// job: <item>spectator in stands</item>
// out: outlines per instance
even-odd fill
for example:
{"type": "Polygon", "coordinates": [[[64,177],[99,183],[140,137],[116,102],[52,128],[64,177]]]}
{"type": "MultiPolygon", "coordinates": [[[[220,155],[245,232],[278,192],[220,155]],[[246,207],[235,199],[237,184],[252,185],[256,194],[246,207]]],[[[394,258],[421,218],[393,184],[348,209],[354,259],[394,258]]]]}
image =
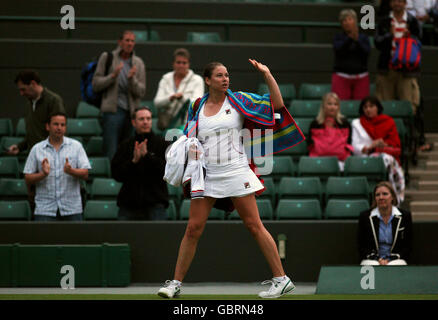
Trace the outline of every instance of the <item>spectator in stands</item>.
{"type": "Polygon", "coordinates": [[[431,20],[430,19],[429,13],[432,8],[433,8],[434,4],[435,4],[433,0],[406,0],[406,11],[416,18],[418,20],[420,28],[420,37],[422,40],[423,36],[423,24],[431,20]]]}
{"type": "Polygon", "coordinates": [[[175,49],[173,60],[173,71],[164,74],[159,83],[158,89],[154,99],[154,104],[158,111],[158,121],[157,125],[160,130],[164,130],[170,127],[175,127],[184,123],[180,122],[185,120],[187,117],[188,104],[204,94],[204,83],[202,77],[194,73],[190,68],[190,54],[188,50],[183,48],[175,49]]]}
{"type": "Polygon", "coordinates": [[[376,30],[375,43],[376,48],[380,51],[378,62],[378,74],[376,80],[376,95],[379,100],[407,100],[411,102],[414,115],[420,103],[420,91],[417,79],[420,73],[420,68],[418,67],[412,70],[389,68],[390,62],[396,48],[396,44],[402,37],[412,37],[418,39],[420,35],[420,31],[418,22],[416,18],[406,11],[406,0],[391,0],[390,3],[392,9],[388,15],[380,21],[376,30]]]}
{"type": "Polygon", "coordinates": [[[56,112],[65,112],[63,101],[59,95],[51,91],[46,87],[43,86],[38,73],[32,70],[26,70],[19,72],[15,79],[15,82],[21,95],[25,97],[29,100],[29,104],[26,106],[25,115],[25,120],[26,134],[24,140],[17,145],[10,146],[7,153],[11,155],[16,155],[22,151],[29,150],[37,143],[47,138],[48,134],[46,130],[46,122],[49,115],[56,112]]]}
{"type": "Polygon", "coordinates": [[[123,141],[119,146],[112,160],[111,165],[112,174],[115,179],[123,184],[118,195],[117,203],[119,207],[119,218],[123,220],[167,220],[168,195],[167,184],[163,179],[165,166],[165,153],[166,149],[169,144],[161,137],[154,134],[152,130],[152,113],[150,109],[146,107],[140,107],[132,114],[132,124],[135,130],[135,136],[123,141]]]}
{"type": "Polygon", "coordinates": [[[400,165],[401,145],[400,139],[394,119],[387,115],[383,114],[383,107],[380,101],[374,97],[367,97],[361,101],[359,108],[359,118],[352,121],[352,143],[355,155],[364,156],[382,156],[389,174],[389,179],[397,193],[397,199],[400,204],[404,200],[405,182],[403,170],[400,165]]]}
{"type": "Polygon", "coordinates": [[[345,159],[352,154],[353,150],[351,143],[351,127],[349,121],[340,113],[340,99],[336,93],[331,92],[324,95],[322,101],[319,113],[317,117],[310,125],[309,136],[307,141],[309,150],[309,156],[319,157],[320,156],[335,156],[338,158],[341,171],[343,171],[345,159]]]}
{"type": "Polygon", "coordinates": [[[88,171],[91,167],[85,151],[81,144],[77,141],[64,136],[67,126],[67,117],[65,113],[58,112],[51,115],[47,121],[46,128],[49,133],[48,138],[36,144],[31,150],[28,157],[23,171],[27,185],[36,185],[35,208],[34,215],[35,221],[54,221],[58,220],[67,221],[77,221],[82,220],[82,204],[80,192],[80,180],[86,180],[88,177],[88,171]]]}
{"type": "Polygon", "coordinates": [[[135,109],[139,107],[141,98],[145,95],[146,85],[146,75],[145,66],[143,60],[134,53],[135,39],[135,34],[131,31],[124,31],[118,41],[118,47],[112,53],[112,63],[108,71],[108,75],[105,75],[105,65],[109,55],[106,51],[100,56],[92,82],[93,88],[96,92],[103,92],[101,106],[101,110],[103,114],[103,138],[104,154],[111,160],[115,153],[119,143],[133,134],[133,130],[130,122],[131,116],[135,109]]]}
{"type": "Polygon", "coordinates": [[[345,9],[340,12],[339,18],[343,31],[335,35],[333,45],[335,54],[334,69],[332,76],[332,91],[336,93],[341,100],[360,100],[369,95],[369,89],[368,58],[371,50],[368,35],[359,32],[357,16],[354,10],[350,9],[345,9]]]}
{"type": "MultiPolygon", "coordinates": [[[[255,194],[265,189],[249,165],[241,133],[245,123],[245,129],[258,128],[268,126],[273,127],[277,137],[282,139],[282,145],[273,143],[274,152],[290,147],[304,139],[299,130],[287,131],[282,130],[277,126],[282,125],[289,130],[292,119],[284,105],[279,86],[268,67],[250,58],[250,63],[264,78],[269,90],[270,95],[261,96],[249,93],[233,92],[229,89],[230,80],[228,70],[222,63],[216,62],[209,63],[204,70],[204,79],[209,92],[190,106],[184,134],[202,147],[206,173],[202,184],[191,192],[192,197],[190,202],[189,219],[184,237],[181,242],[173,279],[166,281],[165,286],[159,289],[158,294],[169,299],[180,294],[182,282],[193,260],[199,240],[202,234],[211,209],[221,203],[228,203],[232,206],[227,208],[228,212],[232,212],[235,207],[246,226],[259,245],[272,271],[273,278],[264,283],[271,284],[270,290],[258,293],[261,298],[276,298],[293,290],[294,285],[284,271],[275,242],[262,223],[258,210],[255,194]],[[274,111],[281,114],[282,121],[275,122],[274,111]]],[[[184,154],[191,159],[199,158],[199,150],[184,154]]],[[[257,141],[266,140],[258,134],[257,141]]]]}
{"type": "Polygon", "coordinates": [[[371,209],[360,213],[358,225],[358,240],[359,256],[361,261],[360,265],[407,265],[412,246],[412,220],[410,212],[397,207],[398,204],[397,197],[394,190],[389,182],[384,181],[377,184],[373,192],[373,204],[371,209]]]}

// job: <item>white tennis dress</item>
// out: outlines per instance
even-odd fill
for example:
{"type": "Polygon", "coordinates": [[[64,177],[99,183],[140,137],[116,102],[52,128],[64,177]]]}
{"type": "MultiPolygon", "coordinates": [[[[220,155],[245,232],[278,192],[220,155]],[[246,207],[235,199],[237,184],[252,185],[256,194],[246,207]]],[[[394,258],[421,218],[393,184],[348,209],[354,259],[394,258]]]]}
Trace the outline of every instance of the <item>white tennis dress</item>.
{"type": "Polygon", "coordinates": [[[198,140],[203,144],[206,168],[204,196],[216,198],[238,197],[250,194],[263,189],[263,185],[248,165],[248,160],[244,149],[242,140],[239,135],[244,123],[244,117],[240,114],[232,107],[226,98],[220,110],[217,114],[208,117],[204,115],[204,108],[200,110],[198,126],[198,140]]]}

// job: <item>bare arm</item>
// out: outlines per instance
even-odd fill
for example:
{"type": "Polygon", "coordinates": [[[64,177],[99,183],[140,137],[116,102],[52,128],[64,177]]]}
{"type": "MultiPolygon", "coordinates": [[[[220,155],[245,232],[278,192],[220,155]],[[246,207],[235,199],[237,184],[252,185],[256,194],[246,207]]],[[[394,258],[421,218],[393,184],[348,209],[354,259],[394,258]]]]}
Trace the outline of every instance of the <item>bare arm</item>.
{"type": "Polygon", "coordinates": [[[42,162],[42,171],[35,173],[25,174],[25,180],[27,185],[32,185],[37,183],[44,179],[49,175],[50,171],[50,164],[47,158],[44,158],[42,162]]]}
{"type": "Polygon", "coordinates": [[[39,173],[27,174],[24,175],[26,184],[29,185],[33,185],[39,182],[48,176],[43,172],[37,172],[39,173]]]}
{"type": "Polygon", "coordinates": [[[73,168],[68,161],[68,158],[66,158],[66,161],[64,167],[64,172],[76,178],[86,180],[88,179],[88,169],[73,168]]]}
{"type": "Polygon", "coordinates": [[[267,66],[260,63],[255,60],[251,59],[249,59],[249,61],[258,71],[262,73],[265,81],[268,87],[270,93],[270,97],[274,108],[274,110],[278,110],[282,108],[284,106],[284,102],[281,93],[280,89],[275,79],[267,66]]]}

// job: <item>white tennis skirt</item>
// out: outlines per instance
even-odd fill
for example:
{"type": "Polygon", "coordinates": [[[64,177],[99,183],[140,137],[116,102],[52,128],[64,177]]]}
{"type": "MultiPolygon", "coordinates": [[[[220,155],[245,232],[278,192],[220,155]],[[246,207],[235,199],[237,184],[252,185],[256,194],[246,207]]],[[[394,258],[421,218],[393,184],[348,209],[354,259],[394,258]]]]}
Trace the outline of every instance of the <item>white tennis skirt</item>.
{"type": "Polygon", "coordinates": [[[264,188],[264,187],[253,171],[248,166],[231,170],[207,170],[205,181],[205,185],[204,196],[216,198],[240,197],[251,194],[264,188]]]}

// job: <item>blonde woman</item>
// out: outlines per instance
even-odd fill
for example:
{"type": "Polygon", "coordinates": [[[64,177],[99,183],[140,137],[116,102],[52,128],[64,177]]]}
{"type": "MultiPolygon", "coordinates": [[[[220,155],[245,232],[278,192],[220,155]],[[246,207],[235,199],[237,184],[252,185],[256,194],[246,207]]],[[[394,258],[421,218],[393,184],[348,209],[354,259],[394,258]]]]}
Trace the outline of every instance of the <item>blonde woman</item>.
{"type": "Polygon", "coordinates": [[[341,171],[343,171],[345,159],[352,154],[353,149],[351,145],[351,127],[349,121],[340,113],[340,100],[337,94],[332,92],[328,92],[323,97],[319,113],[315,120],[311,123],[310,127],[308,140],[309,156],[319,157],[320,156],[336,156],[338,159],[341,171]]]}

